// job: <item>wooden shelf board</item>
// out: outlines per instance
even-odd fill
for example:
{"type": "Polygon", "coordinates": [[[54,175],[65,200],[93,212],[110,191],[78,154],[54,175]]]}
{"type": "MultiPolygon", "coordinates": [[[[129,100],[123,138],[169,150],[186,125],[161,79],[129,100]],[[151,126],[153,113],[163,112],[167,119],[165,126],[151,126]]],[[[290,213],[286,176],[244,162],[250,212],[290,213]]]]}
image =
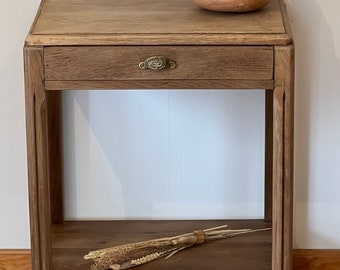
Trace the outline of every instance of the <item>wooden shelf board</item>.
{"type": "MultiPolygon", "coordinates": [[[[271,227],[271,223],[265,222],[262,220],[198,220],[144,221],[80,221],[66,222],[62,224],[54,224],[52,232],[53,270],[83,270],[90,269],[91,261],[84,260],[83,257],[88,251],[118,245],[187,233],[199,229],[204,229],[225,224],[228,224],[231,229],[248,228],[262,228],[271,227]]],[[[232,238],[209,242],[182,251],[167,260],[161,259],[139,267],[140,270],[161,270],[179,269],[183,270],[230,269],[245,270],[258,269],[267,270],[271,269],[272,231],[266,231],[239,236],[232,238]]]]}

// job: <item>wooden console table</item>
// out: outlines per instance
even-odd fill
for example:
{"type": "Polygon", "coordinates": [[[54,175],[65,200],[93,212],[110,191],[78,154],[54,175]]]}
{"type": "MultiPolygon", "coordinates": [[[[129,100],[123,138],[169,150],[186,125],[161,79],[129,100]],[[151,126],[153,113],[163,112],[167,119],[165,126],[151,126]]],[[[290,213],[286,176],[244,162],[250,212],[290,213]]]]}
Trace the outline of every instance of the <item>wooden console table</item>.
{"type": "Polygon", "coordinates": [[[271,226],[273,230],[211,243],[185,251],[167,260],[159,260],[140,267],[140,269],[185,269],[189,270],[224,269],[250,270],[257,269],[291,270],[292,222],[293,158],[294,48],[283,0],[274,0],[262,10],[245,14],[216,13],[200,9],[189,0],[158,1],[154,0],[44,0],[41,6],[24,46],[29,190],[33,270],[88,270],[90,263],[81,258],[90,250],[172,234],[180,233],[226,223],[233,228],[258,228],[271,226]],[[266,94],[265,185],[265,207],[263,220],[185,221],[64,221],[63,214],[62,178],[61,99],[62,90],[80,89],[264,89],[266,94]]]}

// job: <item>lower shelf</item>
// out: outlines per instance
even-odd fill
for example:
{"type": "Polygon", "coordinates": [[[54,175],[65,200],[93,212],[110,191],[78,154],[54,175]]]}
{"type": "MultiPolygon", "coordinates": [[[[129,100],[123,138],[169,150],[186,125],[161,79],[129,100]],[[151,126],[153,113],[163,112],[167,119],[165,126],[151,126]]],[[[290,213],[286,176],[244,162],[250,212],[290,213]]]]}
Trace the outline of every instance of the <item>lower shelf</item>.
{"type": "MultiPolygon", "coordinates": [[[[230,229],[236,229],[249,228],[254,229],[271,227],[271,223],[265,222],[262,220],[189,220],[153,221],[150,220],[146,221],[80,221],[68,222],[53,225],[52,236],[53,270],[89,270],[93,261],[85,260],[82,257],[89,252],[87,251],[135,242],[176,235],[217,226],[228,224],[230,229]]],[[[237,236],[232,238],[208,242],[182,251],[167,259],[159,259],[133,269],[148,270],[171,270],[175,269],[186,270],[205,270],[209,269],[220,270],[230,269],[231,270],[251,270],[256,269],[267,270],[271,269],[272,239],[272,231],[266,231],[237,236]]]]}

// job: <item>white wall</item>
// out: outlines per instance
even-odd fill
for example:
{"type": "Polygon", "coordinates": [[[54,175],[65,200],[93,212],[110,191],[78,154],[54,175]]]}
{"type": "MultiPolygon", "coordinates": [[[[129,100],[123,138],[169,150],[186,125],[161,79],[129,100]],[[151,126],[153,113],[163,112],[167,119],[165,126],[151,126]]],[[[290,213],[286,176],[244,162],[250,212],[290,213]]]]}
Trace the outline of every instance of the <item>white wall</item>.
{"type": "Polygon", "coordinates": [[[0,248],[25,248],[29,247],[29,233],[27,183],[26,154],[25,127],[24,102],[23,79],[23,64],[22,49],[24,40],[33,18],[39,4],[38,0],[21,1],[19,0],[0,0],[0,248]]]}
{"type": "Polygon", "coordinates": [[[66,215],[67,219],[88,218],[203,218],[263,218],[263,191],[264,91],[260,90],[236,91],[204,91],[190,90],[138,91],[102,91],[98,92],[84,91],[68,92],[64,99],[65,152],[65,189],[66,215]]]}
{"type": "Polygon", "coordinates": [[[296,136],[295,165],[296,169],[295,178],[295,246],[302,248],[340,248],[340,234],[336,232],[340,226],[340,217],[339,213],[340,203],[340,139],[340,18],[339,14],[340,4],[339,0],[289,0],[288,4],[296,46],[297,69],[296,74],[296,136]]]}
{"type": "MultiPolygon", "coordinates": [[[[241,211],[247,215],[260,215],[259,207],[262,203],[262,194],[256,191],[263,173],[261,169],[263,149],[263,105],[263,93],[255,91],[236,92],[196,91],[190,93],[174,91],[147,92],[109,93],[70,92],[65,99],[65,111],[68,115],[67,143],[68,151],[66,176],[74,179],[69,183],[72,194],[66,194],[68,217],[129,217],[160,216],[166,211],[169,216],[198,216],[197,204],[202,207],[208,218],[222,215],[237,216],[241,211]],[[88,212],[84,207],[88,200],[86,196],[95,199],[96,205],[88,205],[88,212]],[[129,202],[133,197],[140,206],[136,212],[129,202]],[[236,176],[244,182],[235,185],[231,180],[236,176]],[[151,201],[145,200],[140,196],[141,188],[151,201]],[[240,159],[246,160],[247,170],[242,169],[240,159]],[[104,190],[98,185],[97,180],[106,184],[104,190]],[[231,190],[226,201],[220,199],[231,190]],[[250,153],[242,150],[252,146],[250,153]],[[230,138],[230,144],[220,138],[230,138]],[[210,188],[222,185],[223,189],[210,188]],[[199,200],[191,194],[199,194],[199,200]],[[229,123],[237,124],[230,129],[229,123]],[[237,105],[243,109],[234,110],[237,105]],[[242,144],[235,143],[241,138],[242,144]],[[219,194],[214,197],[204,195],[219,194]],[[110,115],[103,119],[102,114],[110,115]],[[206,204],[212,208],[205,209],[206,204]]],[[[299,248],[340,248],[340,236],[338,232],[340,217],[338,213],[340,183],[338,166],[340,159],[340,109],[338,105],[340,98],[340,45],[339,18],[340,2],[336,0],[287,0],[296,46],[297,73],[296,106],[296,135],[295,246],[299,248]]],[[[27,194],[22,54],[22,44],[39,3],[39,0],[1,0],[0,7],[0,213],[0,248],[29,248],[28,202],[27,194]]]]}

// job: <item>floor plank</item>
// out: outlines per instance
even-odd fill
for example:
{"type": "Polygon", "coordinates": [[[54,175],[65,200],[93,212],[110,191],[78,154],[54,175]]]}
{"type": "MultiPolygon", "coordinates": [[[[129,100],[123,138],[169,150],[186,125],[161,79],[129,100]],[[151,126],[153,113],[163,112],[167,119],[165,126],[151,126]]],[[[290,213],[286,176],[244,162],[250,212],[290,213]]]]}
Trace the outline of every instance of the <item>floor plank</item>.
{"type": "Polygon", "coordinates": [[[293,251],[293,269],[300,270],[340,270],[340,249],[334,250],[323,250],[309,249],[307,250],[297,249],[293,251]]]}
{"type": "Polygon", "coordinates": [[[31,270],[31,255],[29,250],[0,250],[0,270],[19,270],[17,269],[24,270],[31,270]]]}

